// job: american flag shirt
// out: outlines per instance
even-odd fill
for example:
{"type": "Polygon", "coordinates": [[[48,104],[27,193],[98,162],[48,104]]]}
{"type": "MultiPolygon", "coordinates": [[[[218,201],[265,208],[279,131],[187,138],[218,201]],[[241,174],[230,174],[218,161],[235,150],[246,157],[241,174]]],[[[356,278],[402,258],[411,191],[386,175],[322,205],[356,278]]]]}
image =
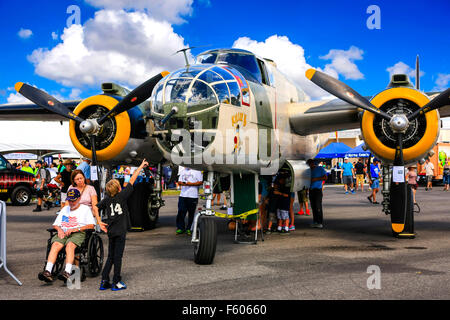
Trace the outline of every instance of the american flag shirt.
{"type": "Polygon", "coordinates": [[[70,229],[75,229],[80,228],[84,226],[92,224],[95,225],[96,223],[91,210],[88,206],[84,205],[80,205],[76,210],[70,210],[70,206],[65,206],[61,211],[53,224],[54,226],[58,226],[65,232],[70,229]]]}

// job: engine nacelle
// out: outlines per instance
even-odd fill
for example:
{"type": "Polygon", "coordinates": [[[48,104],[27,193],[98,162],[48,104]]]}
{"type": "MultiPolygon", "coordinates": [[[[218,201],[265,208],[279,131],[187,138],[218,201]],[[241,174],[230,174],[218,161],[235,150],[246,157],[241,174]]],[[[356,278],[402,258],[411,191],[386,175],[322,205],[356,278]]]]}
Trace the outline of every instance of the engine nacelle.
{"type": "MultiPolygon", "coordinates": [[[[413,120],[404,134],[403,145],[404,159],[405,163],[412,163],[424,157],[435,144],[439,136],[440,128],[440,118],[437,110],[433,110],[413,120]]],[[[388,122],[379,116],[369,112],[364,112],[361,121],[361,128],[363,139],[370,150],[379,158],[388,164],[394,162],[396,147],[396,133],[393,132],[388,122]]],[[[389,114],[403,113],[407,116],[422,107],[429,102],[429,98],[421,92],[411,88],[398,87],[388,89],[378,94],[372,98],[371,103],[378,108],[389,114]]]]}

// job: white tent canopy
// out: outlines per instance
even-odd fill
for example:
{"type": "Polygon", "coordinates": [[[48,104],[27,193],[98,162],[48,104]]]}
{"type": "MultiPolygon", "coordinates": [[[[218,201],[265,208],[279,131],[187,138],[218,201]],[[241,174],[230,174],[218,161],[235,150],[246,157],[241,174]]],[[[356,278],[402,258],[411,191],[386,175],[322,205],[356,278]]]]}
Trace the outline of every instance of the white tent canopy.
{"type": "Polygon", "coordinates": [[[21,153],[29,153],[37,155],[39,157],[41,157],[58,154],[68,154],[72,157],[80,157],[79,153],[76,150],[72,145],[60,144],[39,144],[31,143],[33,144],[19,143],[0,143],[0,154],[21,153]]]}

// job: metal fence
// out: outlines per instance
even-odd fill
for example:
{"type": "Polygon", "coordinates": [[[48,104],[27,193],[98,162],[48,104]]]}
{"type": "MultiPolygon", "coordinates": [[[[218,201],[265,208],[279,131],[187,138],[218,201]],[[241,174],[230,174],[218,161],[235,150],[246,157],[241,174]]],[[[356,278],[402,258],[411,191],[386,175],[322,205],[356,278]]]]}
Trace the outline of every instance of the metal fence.
{"type": "Polygon", "coordinates": [[[5,202],[1,201],[0,202],[0,269],[3,267],[6,272],[21,286],[22,284],[7,267],[7,260],[6,255],[7,257],[6,248],[7,244],[6,229],[6,206],[5,202]]]}

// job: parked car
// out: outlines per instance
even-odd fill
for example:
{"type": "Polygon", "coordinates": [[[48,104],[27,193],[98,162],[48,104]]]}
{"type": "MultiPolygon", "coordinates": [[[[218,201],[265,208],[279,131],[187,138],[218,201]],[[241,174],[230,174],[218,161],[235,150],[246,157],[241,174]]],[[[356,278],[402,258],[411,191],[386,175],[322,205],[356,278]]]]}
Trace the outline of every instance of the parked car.
{"type": "Polygon", "coordinates": [[[10,198],[13,205],[22,206],[28,205],[30,203],[34,190],[33,186],[35,178],[33,174],[23,171],[15,169],[1,154],[0,157],[0,200],[6,201],[10,198]]]}

